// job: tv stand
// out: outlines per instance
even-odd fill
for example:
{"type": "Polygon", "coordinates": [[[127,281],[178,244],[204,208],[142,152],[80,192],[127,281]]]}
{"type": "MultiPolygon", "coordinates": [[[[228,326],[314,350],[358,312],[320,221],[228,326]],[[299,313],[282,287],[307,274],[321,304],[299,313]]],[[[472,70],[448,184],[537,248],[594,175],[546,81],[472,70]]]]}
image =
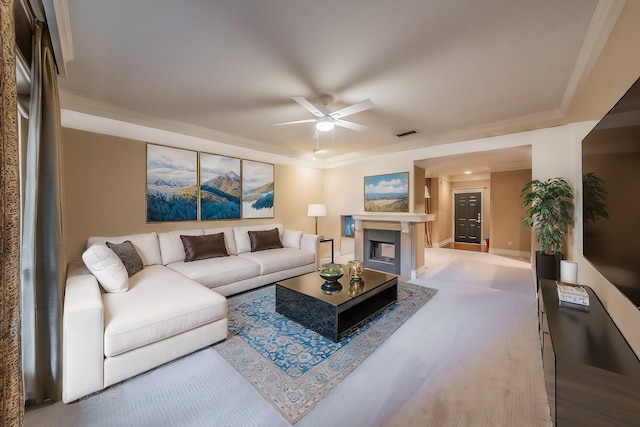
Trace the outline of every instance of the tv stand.
{"type": "Polygon", "coordinates": [[[542,279],[538,290],[539,327],[545,380],[553,424],[561,426],[626,426],[637,425],[640,421],[640,361],[631,348],[593,291],[586,286],[590,303],[588,311],[559,305],[555,281],[542,279]]]}

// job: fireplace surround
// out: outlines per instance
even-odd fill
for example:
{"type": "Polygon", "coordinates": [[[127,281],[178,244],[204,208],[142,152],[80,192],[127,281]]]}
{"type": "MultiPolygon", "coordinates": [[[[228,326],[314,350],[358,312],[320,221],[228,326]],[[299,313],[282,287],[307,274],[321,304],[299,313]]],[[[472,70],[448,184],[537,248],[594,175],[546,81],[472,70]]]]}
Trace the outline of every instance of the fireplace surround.
{"type": "MultiPolygon", "coordinates": [[[[366,214],[351,215],[355,221],[355,242],[354,246],[356,259],[362,260],[366,268],[390,273],[388,270],[382,269],[380,264],[372,266],[365,263],[366,254],[370,252],[370,246],[365,246],[365,234],[366,230],[375,231],[394,231],[399,238],[399,243],[393,241],[394,246],[393,259],[399,263],[399,271],[391,274],[397,274],[401,279],[405,280],[418,277],[424,273],[424,241],[425,231],[424,222],[435,220],[435,215],[431,214],[409,213],[374,213],[366,214]],[[395,255],[398,250],[400,255],[395,255]]],[[[390,250],[388,241],[383,241],[379,248],[382,253],[383,262],[389,260],[384,260],[390,250]]]]}

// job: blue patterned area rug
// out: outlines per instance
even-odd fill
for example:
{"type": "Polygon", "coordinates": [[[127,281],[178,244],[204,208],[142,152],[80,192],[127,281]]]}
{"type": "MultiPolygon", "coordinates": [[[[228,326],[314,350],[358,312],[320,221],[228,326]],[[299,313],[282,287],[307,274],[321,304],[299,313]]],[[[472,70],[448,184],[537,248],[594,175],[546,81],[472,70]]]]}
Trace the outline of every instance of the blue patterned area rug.
{"type": "Polygon", "coordinates": [[[228,298],[229,338],[213,346],[234,368],[244,375],[255,388],[290,422],[294,424],[306,414],[410,317],[436,294],[438,290],[405,283],[398,283],[398,302],[384,310],[338,343],[332,341],[275,312],[275,286],[272,285],[228,298]]]}

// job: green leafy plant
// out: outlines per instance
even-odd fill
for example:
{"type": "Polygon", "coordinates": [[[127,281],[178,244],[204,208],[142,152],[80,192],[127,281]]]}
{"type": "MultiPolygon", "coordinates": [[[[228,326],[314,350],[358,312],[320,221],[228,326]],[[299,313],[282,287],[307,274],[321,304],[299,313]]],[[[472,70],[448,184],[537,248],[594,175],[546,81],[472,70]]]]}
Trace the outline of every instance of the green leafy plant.
{"type": "Polygon", "coordinates": [[[605,201],[607,192],[603,180],[594,173],[590,172],[583,175],[583,217],[585,223],[595,222],[601,219],[608,219],[609,217],[605,201]]]}
{"type": "Polygon", "coordinates": [[[523,188],[521,194],[524,199],[522,206],[527,208],[527,217],[522,221],[525,225],[532,228],[536,234],[536,239],[540,249],[545,255],[553,255],[561,252],[568,226],[573,223],[573,189],[564,178],[552,178],[545,181],[533,180],[527,183],[523,188]]]}
{"type": "Polygon", "coordinates": [[[324,266],[319,269],[320,274],[329,275],[335,275],[344,274],[343,269],[339,266],[333,265],[329,265],[331,266],[324,266]]]}

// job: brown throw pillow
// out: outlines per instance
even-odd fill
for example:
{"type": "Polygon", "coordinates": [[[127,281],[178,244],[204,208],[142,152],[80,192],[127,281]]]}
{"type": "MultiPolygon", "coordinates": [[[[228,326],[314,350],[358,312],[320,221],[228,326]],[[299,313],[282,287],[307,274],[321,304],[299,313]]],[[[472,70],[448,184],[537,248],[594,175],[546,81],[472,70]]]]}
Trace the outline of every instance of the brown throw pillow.
{"type": "Polygon", "coordinates": [[[281,242],[278,229],[276,228],[271,230],[259,231],[248,231],[249,237],[250,238],[251,252],[253,252],[271,249],[282,248],[283,246],[281,242]]]}
{"type": "Polygon", "coordinates": [[[185,251],[185,262],[200,260],[218,257],[224,257],[228,256],[225,244],[224,235],[223,232],[215,234],[194,236],[180,235],[185,251]]]}

